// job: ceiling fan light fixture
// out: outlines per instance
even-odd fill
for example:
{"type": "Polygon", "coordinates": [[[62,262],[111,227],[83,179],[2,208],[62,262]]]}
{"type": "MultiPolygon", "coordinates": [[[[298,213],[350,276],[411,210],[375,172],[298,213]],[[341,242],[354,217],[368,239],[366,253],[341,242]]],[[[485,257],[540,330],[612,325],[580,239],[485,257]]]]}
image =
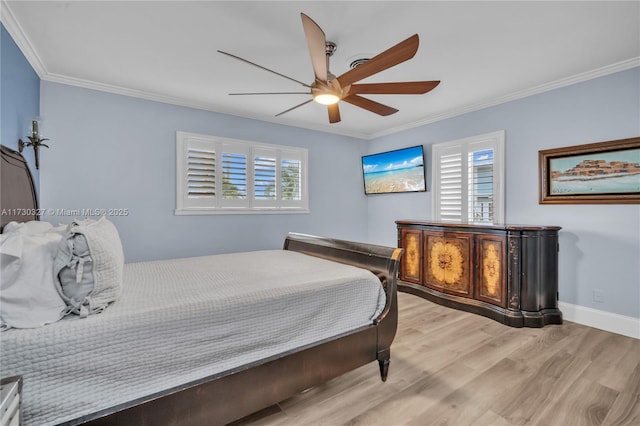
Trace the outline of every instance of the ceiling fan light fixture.
{"type": "Polygon", "coordinates": [[[314,101],[320,104],[325,105],[332,105],[337,103],[340,101],[340,97],[332,93],[320,93],[314,95],[314,101]]]}
{"type": "Polygon", "coordinates": [[[329,81],[325,82],[316,80],[312,86],[311,92],[315,102],[325,106],[337,104],[341,100],[342,90],[335,76],[328,72],[329,81]]]}

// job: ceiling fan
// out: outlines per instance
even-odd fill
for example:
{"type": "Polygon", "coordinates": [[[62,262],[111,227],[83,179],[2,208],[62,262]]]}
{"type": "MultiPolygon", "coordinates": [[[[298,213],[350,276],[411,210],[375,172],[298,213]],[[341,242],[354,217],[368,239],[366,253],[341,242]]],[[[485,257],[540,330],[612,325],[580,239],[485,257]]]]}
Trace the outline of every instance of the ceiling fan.
{"type": "Polygon", "coordinates": [[[410,59],[416,54],[420,40],[416,33],[412,36],[337,77],[329,71],[329,58],[337,48],[335,44],[327,41],[324,33],[317,23],[305,14],[301,13],[303,27],[315,76],[314,82],[310,85],[232,54],[218,50],[218,52],[252,65],[300,84],[310,90],[306,92],[269,92],[247,93],[230,93],[230,95],[269,95],[292,94],[311,94],[312,98],[300,104],[281,112],[275,116],[282,115],[313,101],[328,106],[329,123],[336,123],[341,121],[338,103],[343,101],[383,116],[394,114],[398,110],[359,95],[364,94],[424,94],[435,88],[441,81],[396,82],[386,83],[354,84],[359,81],[410,59]]]}

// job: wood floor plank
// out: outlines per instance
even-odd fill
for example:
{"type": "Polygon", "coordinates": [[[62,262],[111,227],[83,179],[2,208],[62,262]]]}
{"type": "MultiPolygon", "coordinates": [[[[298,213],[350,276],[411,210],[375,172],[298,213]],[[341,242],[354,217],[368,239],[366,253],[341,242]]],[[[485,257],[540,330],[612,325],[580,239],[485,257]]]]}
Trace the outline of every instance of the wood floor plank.
{"type": "Polygon", "coordinates": [[[471,426],[509,426],[513,424],[489,409],[484,415],[480,417],[471,424],[471,426]]]}
{"type": "MultiPolygon", "coordinates": [[[[585,330],[576,343],[567,348],[567,351],[577,356],[584,357],[588,359],[593,360],[601,356],[614,356],[615,354],[610,353],[612,346],[616,340],[617,335],[601,330],[584,326],[579,327],[585,330]]],[[[615,352],[617,353],[617,347],[615,352]]]]}
{"type": "Polygon", "coordinates": [[[605,426],[634,425],[640,425],[640,395],[631,393],[620,393],[601,425],[605,426]]]}
{"type": "Polygon", "coordinates": [[[542,333],[536,338],[523,343],[521,347],[508,355],[513,360],[525,362],[533,368],[539,367],[546,362],[548,358],[561,351],[565,350],[574,354],[573,350],[567,349],[578,346],[589,329],[574,323],[566,322],[561,325],[546,326],[542,329],[542,333]]]}
{"type": "MultiPolygon", "coordinates": [[[[460,361],[476,370],[483,371],[487,369],[509,355],[512,352],[522,347],[528,342],[536,338],[539,334],[537,329],[533,332],[529,329],[518,329],[499,324],[500,328],[500,333],[485,340],[482,345],[473,350],[469,351],[460,358],[460,361]]],[[[482,327],[481,331],[486,332],[486,328],[482,327]]]]}
{"type": "Polygon", "coordinates": [[[475,370],[455,363],[450,363],[445,367],[438,370],[437,374],[427,374],[418,381],[399,392],[390,395],[388,399],[382,402],[374,408],[355,417],[348,422],[352,425],[383,425],[406,424],[415,417],[415,413],[423,411],[428,407],[438,404],[443,394],[448,394],[462,386],[478,374],[475,370]]]}
{"type": "Polygon", "coordinates": [[[601,344],[604,346],[604,350],[598,351],[593,357],[593,361],[585,373],[584,377],[616,390],[621,391],[625,390],[628,384],[637,383],[637,379],[633,375],[628,373],[634,371],[640,361],[640,340],[634,339],[629,337],[607,333],[608,337],[603,340],[601,344]],[[615,347],[615,351],[610,349],[615,347]]]}
{"type": "Polygon", "coordinates": [[[556,426],[601,426],[603,422],[618,396],[618,392],[594,382],[583,378],[578,378],[572,385],[557,401],[549,406],[542,416],[531,418],[533,424],[556,426]]]}
{"type": "MultiPolygon", "coordinates": [[[[637,362],[636,366],[630,374],[627,370],[628,379],[626,381],[626,385],[618,396],[607,416],[602,424],[607,426],[620,425],[640,425],[640,353],[636,352],[631,355],[635,355],[637,362]]],[[[617,370],[612,373],[617,375],[617,370]]],[[[610,370],[608,373],[612,374],[610,370]]]]}
{"type": "Polygon", "coordinates": [[[638,362],[631,373],[628,369],[626,372],[629,376],[626,387],[623,390],[623,392],[633,394],[640,396],[640,351],[637,358],[638,362]]]}
{"type": "Polygon", "coordinates": [[[342,424],[345,420],[345,416],[353,417],[373,408],[384,401],[388,395],[375,390],[383,387],[389,395],[395,393],[398,389],[394,388],[392,383],[382,383],[379,377],[372,377],[346,392],[342,392],[334,395],[317,404],[314,404],[312,410],[299,410],[295,407],[282,407],[292,424],[302,425],[317,424],[342,424]]]}
{"type": "Polygon", "coordinates": [[[426,424],[432,424],[469,425],[488,411],[495,400],[500,400],[507,397],[512,393],[512,389],[527,377],[528,369],[521,363],[506,358],[483,372],[471,381],[447,394],[443,394],[439,403],[418,414],[407,425],[422,426],[426,424]]]}
{"type": "Polygon", "coordinates": [[[257,426],[344,425],[412,425],[563,426],[567,425],[640,426],[640,340],[633,339],[569,322],[537,329],[508,327],[490,319],[444,307],[406,293],[399,293],[399,329],[391,349],[392,355],[388,381],[380,382],[377,363],[371,363],[244,419],[235,425],[257,426]]]}
{"type": "Polygon", "coordinates": [[[534,368],[529,364],[530,372],[527,378],[505,398],[495,401],[491,406],[493,410],[514,425],[525,425],[531,422],[532,418],[540,414],[545,408],[553,405],[559,398],[567,393],[575,380],[579,378],[589,366],[590,361],[576,357],[565,352],[561,351],[550,358],[538,368],[534,368]]]}

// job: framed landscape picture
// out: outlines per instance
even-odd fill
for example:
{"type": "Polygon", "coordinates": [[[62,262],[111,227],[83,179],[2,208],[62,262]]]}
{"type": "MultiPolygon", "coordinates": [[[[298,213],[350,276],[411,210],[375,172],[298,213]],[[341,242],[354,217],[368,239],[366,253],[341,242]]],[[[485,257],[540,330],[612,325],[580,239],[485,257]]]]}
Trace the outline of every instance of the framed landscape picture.
{"type": "Polygon", "coordinates": [[[604,203],[615,204],[640,204],[640,137],[544,150],[539,151],[539,204],[600,204],[604,203]]]}

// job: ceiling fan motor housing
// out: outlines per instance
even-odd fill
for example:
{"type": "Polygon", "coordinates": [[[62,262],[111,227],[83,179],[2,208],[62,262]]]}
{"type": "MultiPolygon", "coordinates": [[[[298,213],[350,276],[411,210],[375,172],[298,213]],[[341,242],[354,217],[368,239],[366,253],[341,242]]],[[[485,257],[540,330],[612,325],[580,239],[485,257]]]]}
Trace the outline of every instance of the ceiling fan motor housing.
{"type": "Polygon", "coordinates": [[[330,58],[337,49],[337,47],[336,43],[330,41],[326,41],[325,46],[326,55],[330,58]]]}

